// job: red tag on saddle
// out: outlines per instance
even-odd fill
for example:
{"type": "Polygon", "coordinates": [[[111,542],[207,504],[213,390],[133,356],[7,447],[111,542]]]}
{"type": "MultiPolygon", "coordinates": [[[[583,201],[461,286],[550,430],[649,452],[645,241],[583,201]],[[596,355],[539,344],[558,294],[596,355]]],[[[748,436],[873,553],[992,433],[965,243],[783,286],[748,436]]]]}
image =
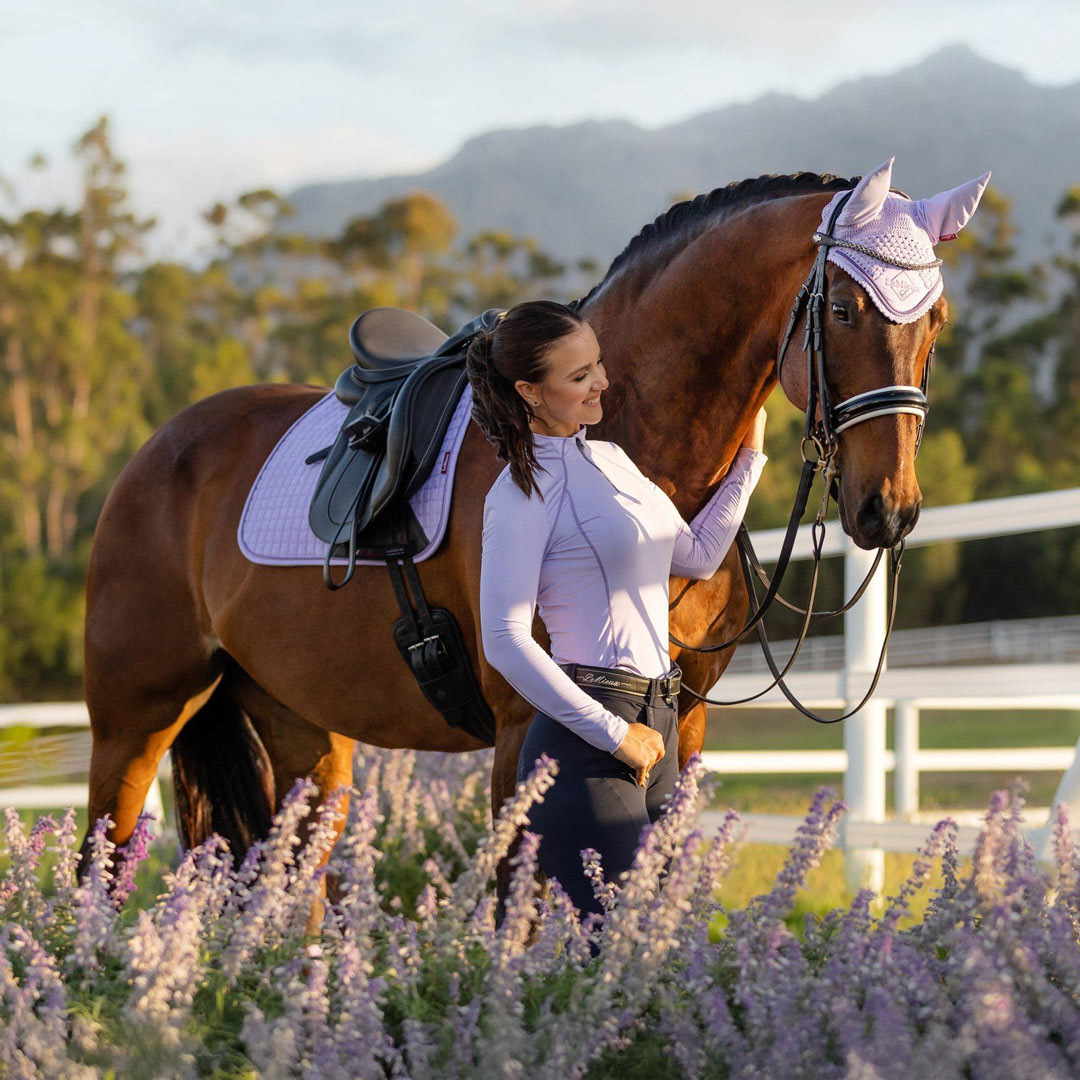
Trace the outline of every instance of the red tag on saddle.
{"type": "Polygon", "coordinates": [[[956,240],[957,233],[950,234],[939,236],[939,242],[956,240]]]}

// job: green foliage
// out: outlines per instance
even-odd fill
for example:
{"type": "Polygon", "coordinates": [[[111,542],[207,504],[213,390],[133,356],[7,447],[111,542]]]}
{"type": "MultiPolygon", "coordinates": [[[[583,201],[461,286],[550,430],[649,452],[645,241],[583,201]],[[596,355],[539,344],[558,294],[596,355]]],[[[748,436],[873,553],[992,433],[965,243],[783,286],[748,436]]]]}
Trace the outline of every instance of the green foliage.
{"type": "Polygon", "coordinates": [[[83,603],[82,576],[77,567],[54,568],[45,555],[13,555],[6,553],[2,558],[0,588],[0,696],[4,701],[21,700],[38,701],[60,696],[80,696],[78,682],[82,667],[82,643],[83,603]]]}
{"type": "MultiPolygon", "coordinates": [[[[82,581],[94,521],[118,470],[150,433],[190,403],[228,387],[268,380],[331,384],[348,359],[347,328],[360,310],[384,304],[415,308],[450,333],[479,311],[539,295],[564,300],[603,268],[587,258],[568,268],[545,251],[536,238],[493,227],[464,238],[448,208],[428,192],[412,191],[348,222],[338,236],[320,240],[291,232],[292,206],[273,189],[259,188],[215,204],[202,215],[216,237],[212,259],[202,268],[161,261],[131,269],[151,221],[138,219],[129,206],[124,163],[113,152],[108,121],[103,117],[78,139],[73,150],[83,175],[83,196],[75,209],[30,209],[0,221],[0,695],[7,698],[78,693],[82,581]]],[[[1045,266],[1017,266],[1010,202],[991,187],[972,223],[940,251],[947,262],[950,320],[940,338],[930,387],[932,410],[917,469],[927,506],[1080,484],[1080,232],[1080,184],[1065,191],[1056,211],[1071,240],[1070,253],[1045,266]]],[[[1069,536],[1046,534],[996,545],[992,559],[973,545],[947,545],[910,553],[899,623],[912,625],[1014,614],[1075,610],[1078,546],[1069,536]],[[991,571],[1018,585],[1003,591],[969,588],[971,576],[991,571]]],[[[747,516],[752,529],[785,524],[800,468],[801,415],[777,392],[769,401],[768,466],[747,516]]],[[[826,566],[822,597],[839,592],[839,572],[826,566]]],[[[799,592],[802,568],[793,568],[792,591],[799,592]]]]}

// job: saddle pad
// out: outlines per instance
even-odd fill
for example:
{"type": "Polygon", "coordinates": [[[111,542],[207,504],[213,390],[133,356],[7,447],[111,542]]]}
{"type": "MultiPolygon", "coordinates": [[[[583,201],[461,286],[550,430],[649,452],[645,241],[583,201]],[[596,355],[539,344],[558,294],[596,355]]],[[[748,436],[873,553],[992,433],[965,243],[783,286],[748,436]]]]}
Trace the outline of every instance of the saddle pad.
{"type": "MultiPolygon", "coordinates": [[[[238,544],[244,556],[256,564],[291,566],[324,564],[328,545],[311,531],[308,521],[309,508],[322,463],[305,464],[305,457],[333,443],[350,408],[330,392],[295,421],[267,457],[249,492],[238,526],[238,544]]],[[[433,471],[408,501],[430,543],[413,558],[416,563],[437,551],[447,526],[455,465],[471,414],[472,392],[467,383],[448,427],[433,471]]],[[[385,565],[384,560],[357,558],[357,564],[385,565]]],[[[331,564],[347,565],[347,558],[335,557],[331,564]]]]}

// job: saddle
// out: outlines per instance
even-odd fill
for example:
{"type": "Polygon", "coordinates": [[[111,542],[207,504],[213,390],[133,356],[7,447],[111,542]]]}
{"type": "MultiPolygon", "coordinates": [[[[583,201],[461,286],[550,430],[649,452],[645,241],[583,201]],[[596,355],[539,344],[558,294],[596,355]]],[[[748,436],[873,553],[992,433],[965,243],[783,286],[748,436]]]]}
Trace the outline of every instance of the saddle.
{"type": "Polygon", "coordinates": [[[482,695],[456,619],[449,610],[428,606],[412,556],[428,543],[408,501],[430,473],[467,380],[466,352],[475,334],[491,329],[502,313],[497,309],[489,309],[449,337],[420,315],[396,308],[375,308],[361,314],[350,328],[349,339],[355,362],[336,379],[335,395],[350,408],[334,444],[309,456],[308,463],[324,460],[309,511],[309,527],[328,544],[323,581],[333,591],[351,581],[359,552],[385,558],[402,617],[393,625],[393,639],[429,701],[449,723],[493,744],[496,722],[482,695]],[[348,568],[341,582],[333,582],[329,562],[341,546],[347,546],[348,568]]]}
{"type": "Polygon", "coordinates": [[[349,339],[355,362],[336,379],[335,395],[351,408],[333,445],[306,459],[311,463],[325,458],[308,513],[312,532],[329,545],[323,576],[329,589],[339,588],[352,578],[358,551],[379,552],[389,546],[405,546],[415,553],[428,542],[407,502],[428,477],[467,379],[465,354],[474,334],[492,327],[501,312],[491,308],[449,337],[421,315],[395,308],[375,308],[360,315],[350,328],[349,339]],[[330,560],[340,544],[346,546],[349,563],[344,580],[334,583],[330,573],[330,560]]]}

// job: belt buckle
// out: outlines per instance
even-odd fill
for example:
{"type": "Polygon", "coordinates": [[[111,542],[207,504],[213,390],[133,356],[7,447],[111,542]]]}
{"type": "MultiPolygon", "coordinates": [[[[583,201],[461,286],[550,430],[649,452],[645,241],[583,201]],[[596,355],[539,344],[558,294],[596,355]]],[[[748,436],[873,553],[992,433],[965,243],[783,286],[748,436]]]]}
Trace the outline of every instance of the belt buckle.
{"type": "Polygon", "coordinates": [[[677,683],[681,685],[681,671],[673,676],[665,676],[663,683],[663,695],[665,702],[669,705],[674,705],[677,699],[678,693],[677,683]]]}

